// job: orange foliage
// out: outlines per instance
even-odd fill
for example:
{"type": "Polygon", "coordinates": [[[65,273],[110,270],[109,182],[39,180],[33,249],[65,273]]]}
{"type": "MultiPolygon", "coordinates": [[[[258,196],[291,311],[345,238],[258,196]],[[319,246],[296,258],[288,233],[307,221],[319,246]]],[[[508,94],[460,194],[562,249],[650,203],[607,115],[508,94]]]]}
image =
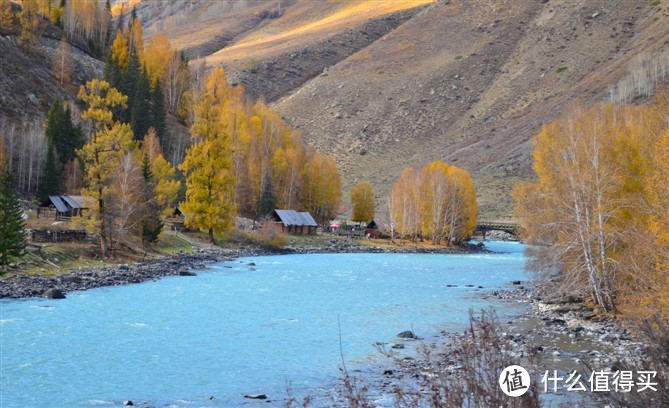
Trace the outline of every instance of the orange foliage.
{"type": "Polygon", "coordinates": [[[152,86],[154,86],[159,79],[164,83],[162,80],[165,75],[168,64],[174,53],[166,36],[162,34],[155,35],[157,36],[152,37],[144,51],[143,58],[143,65],[152,81],[152,86]]]}
{"type": "Polygon", "coordinates": [[[402,237],[415,239],[421,236],[429,236],[434,244],[438,244],[443,241],[447,246],[451,243],[462,243],[471,235],[476,225],[477,209],[475,188],[471,177],[468,172],[455,166],[450,166],[446,163],[435,161],[418,170],[410,168],[405,168],[400,178],[394,187],[392,194],[394,227],[402,237]]]}
{"type": "Polygon", "coordinates": [[[632,312],[646,317],[657,309],[657,301],[662,300],[666,309],[667,269],[666,260],[667,246],[666,233],[669,198],[666,187],[669,175],[666,163],[669,158],[668,141],[663,135],[667,122],[657,108],[598,105],[586,110],[575,110],[567,114],[559,121],[545,126],[534,141],[534,167],[538,181],[520,185],[513,194],[517,202],[516,213],[521,219],[529,243],[542,245],[535,249],[534,268],[545,272],[554,282],[560,282],[559,290],[572,294],[589,296],[596,305],[614,313],[621,304],[626,314],[632,312]]]}

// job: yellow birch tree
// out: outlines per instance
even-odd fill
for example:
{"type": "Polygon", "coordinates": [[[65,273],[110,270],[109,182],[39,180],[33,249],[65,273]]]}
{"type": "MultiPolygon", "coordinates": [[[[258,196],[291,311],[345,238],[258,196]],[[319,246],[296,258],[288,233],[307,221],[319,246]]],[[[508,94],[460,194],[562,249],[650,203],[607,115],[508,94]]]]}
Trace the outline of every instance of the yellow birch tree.
{"type": "Polygon", "coordinates": [[[373,220],[375,216],[375,209],[372,185],[367,181],[361,181],[352,188],[351,195],[351,201],[353,208],[353,215],[351,220],[355,222],[363,222],[367,223],[373,220]]]}

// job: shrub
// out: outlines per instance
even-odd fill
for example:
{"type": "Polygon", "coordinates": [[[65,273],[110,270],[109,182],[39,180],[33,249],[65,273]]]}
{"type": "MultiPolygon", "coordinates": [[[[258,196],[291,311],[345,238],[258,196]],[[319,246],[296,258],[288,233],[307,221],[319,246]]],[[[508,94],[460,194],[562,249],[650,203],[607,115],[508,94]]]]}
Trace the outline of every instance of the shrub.
{"type": "Polygon", "coordinates": [[[264,223],[260,230],[249,234],[249,238],[251,239],[252,243],[260,247],[271,250],[277,250],[283,248],[287,243],[287,236],[282,232],[278,231],[267,223],[264,223]]]}
{"type": "Polygon", "coordinates": [[[252,59],[248,61],[247,66],[247,70],[251,73],[256,73],[257,69],[257,63],[255,59],[252,59]]]}
{"type": "MultiPolygon", "coordinates": [[[[411,368],[411,374],[416,376],[418,383],[411,386],[405,383],[394,384],[395,407],[428,407],[451,408],[474,407],[499,407],[540,408],[539,388],[536,380],[531,383],[526,394],[519,398],[507,396],[500,387],[499,382],[500,374],[505,367],[518,364],[518,357],[512,351],[520,352],[525,367],[536,367],[537,360],[535,351],[523,347],[519,351],[513,341],[503,333],[495,312],[492,308],[481,312],[481,317],[475,317],[471,310],[469,326],[463,335],[456,337],[445,354],[442,349],[437,353],[428,346],[424,346],[420,356],[419,365],[411,368]]],[[[342,389],[340,393],[346,400],[350,407],[370,407],[375,406],[368,396],[369,388],[350,376],[344,370],[344,375],[340,378],[342,389]]],[[[381,345],[380,351],[384,354],[392,356],[392,352],[386,352],[381,345]]]]}

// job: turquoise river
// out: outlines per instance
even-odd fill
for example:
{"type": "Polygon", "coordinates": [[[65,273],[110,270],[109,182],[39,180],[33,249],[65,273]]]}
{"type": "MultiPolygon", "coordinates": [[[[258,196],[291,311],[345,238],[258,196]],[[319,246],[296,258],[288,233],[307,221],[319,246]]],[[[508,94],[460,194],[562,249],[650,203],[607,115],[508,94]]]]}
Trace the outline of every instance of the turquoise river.
{"type": "MultiPolygon", "coordinates": [[[[525,280],[523,246],[516,243],[489,243],[487,247],[500,253],[456,255],[400,254],[341,254],[269,256],[246,258],[211,266],[194,277],[173,277],[147,283],[70,293],[65,300],[32,299],[0,301],[0,408],[95,407],[115,407],[128,400],[154,407],[198,407],[271,406],[275,404],[245,399],[242,395],[264,393],[279,407],[286,398],[288,382],[297,398],[309,394],[325,396],[339,378],[342,352],[348,369],[361,369],[384,360],[372,345],[376,342],[397,342],[396,334],[407,329],[427,338],[443,330],[459,330],[468,319],[468,310],[495,306],[500,314],[517,313],[519,306],[485,299],[480,295],[487,290],[509,287],[512,280],[525,280]]],[[[412,353],[410,345],[402,353],[412,353]]]]}

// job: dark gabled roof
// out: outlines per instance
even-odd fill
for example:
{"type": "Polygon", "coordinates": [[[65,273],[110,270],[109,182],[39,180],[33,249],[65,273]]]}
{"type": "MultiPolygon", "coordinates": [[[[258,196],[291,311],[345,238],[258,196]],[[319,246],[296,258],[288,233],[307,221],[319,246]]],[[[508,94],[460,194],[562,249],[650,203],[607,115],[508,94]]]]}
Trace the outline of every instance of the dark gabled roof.
{"type": "Polygon", "coordinates": [[[63,201],[60,196],[49,196],[48,200],[41,206],[45,207],[48,206],[48,201],[49,202],[55,207],[58,212],[65,213],[69,211],[66,205],[63,201]]]}
{"type": "Polygon", "coordinates": [[[67,195],[63,195],[62,198],[71,208],[76,209],[89,209],[92,205],[92,197],[83,196],[67,195]]]}
{"type": "Polygon", "coordinates": [[[95,202],[93,198],[86,196],[62,195],[61,196],[51,195],[38,206],[43,207],[54,207],[59,213],[66,213],[70,211],[70,209],[88,209],[92,207],[95,202]]]}
{"type": "Polygon", "coordinates": [[[314,220],[312,216],[307,212],[297,212],[293,210],[280,210],[276,209],[275,212],[282,223],[286,226],[317,226],[317,224],[314,220]]]}
{"type": "Polygon", "coordinates": [[[303,221],[303,225],[308,226],[312,226],[317,227],[318,225],[309,212],[298,212],[299,216],[301,217],[303,221]]]}

